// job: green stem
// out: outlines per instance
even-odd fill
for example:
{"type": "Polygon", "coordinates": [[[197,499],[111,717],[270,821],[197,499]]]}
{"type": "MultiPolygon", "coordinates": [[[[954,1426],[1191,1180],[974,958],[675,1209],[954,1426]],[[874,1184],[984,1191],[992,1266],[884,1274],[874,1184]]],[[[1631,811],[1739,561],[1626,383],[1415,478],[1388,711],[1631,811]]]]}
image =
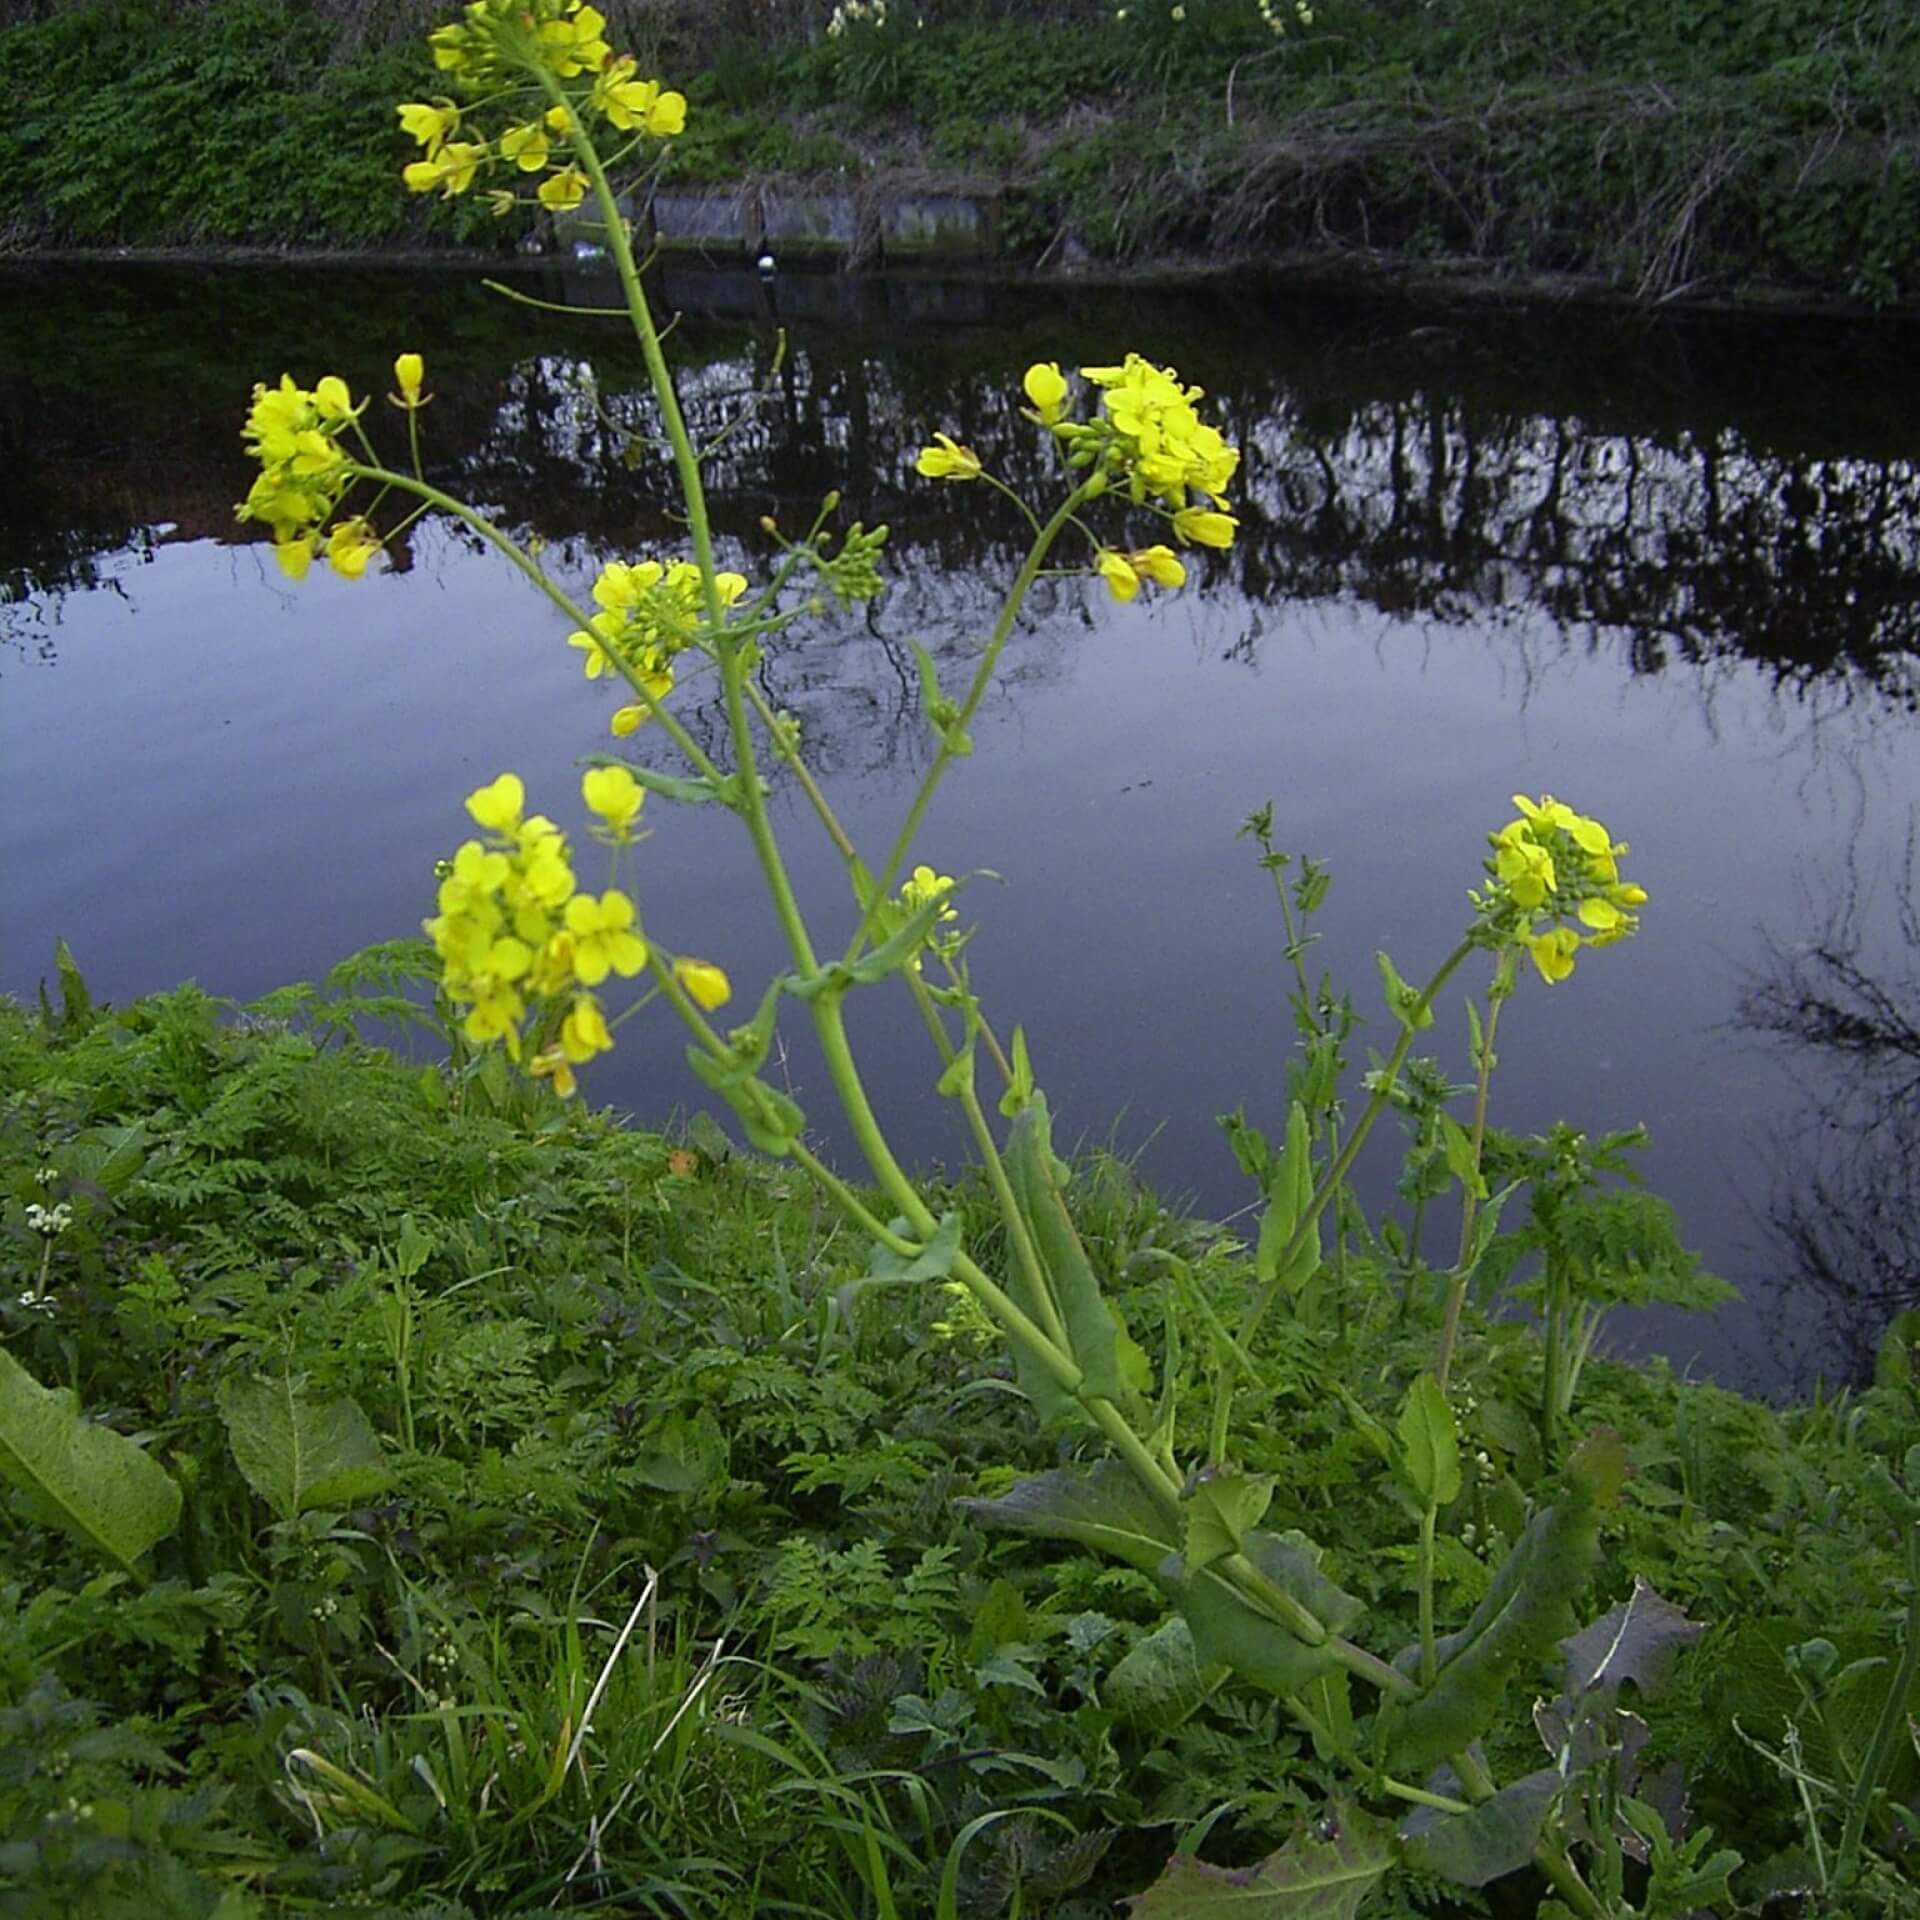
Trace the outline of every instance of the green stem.
{"type": "MultiPolygon", "coordinates": [[[[968,727],[986,692],[1021,607],[1055,540],[1090,494],[1090,482],[1082,482],[1039,531],[1008,594],[966,696],[951,728],[947,729],[920,784],[875,885],[874,904],[887,897],[910,852],[927,809],[954,755],[947,739],[968,727]]],[[[873,907],[867,909],[845,955],[851,963],[871,933],[873,907]]]]}
{"type": "MultiPolygon", "coordinates": [[[[1477,1069],[1474,1116],[1470,1141],[1472,1166],[1477,1180],[1482,1160],[1491,1074],[1495,1064],[1494,1045],[1500,1011],[1512,989],[1514,956],[1510,950],[1501,955],[1488,996],[1488,1008],[1477,1069]]],[[[1470,1258],[1478,1197],[1469,1185],[1463,1197],[1461,1235],[1454,1273],[1449,1285],[1442,1331],[1435,1363],[1435,1380],[1444,1393],[1448,1386],[1460,1320],[1471,1275],[1470,1258]]]]}
{"type": "Polygon", "coordinates": [[[1419,1625],[1421,1640],[1421,1685],[1431,1688],[1437,1673],[1434,1609],[1435,1536],[1437,1508],[1429,1502],[1422,1513],[1420,1533],[1418,1576],[1419,1586],[1419,1625]]]}
{"type": "Polygon", "coordinates": [[[1585,1884],[1563,1845],[1558,1842],[1542,1841],[1535,1850],[1535,1862],[1563,1900],[1581,1920],[1612,1920],[1607,1908],[1585,1884]]]}
{"type": "MultiPolygon", "coordinates": [[[[1334,1192],[1341,1186],[1391,1095],[1391,1090],[1413,1044],[1415,1028],[1444,984],[1471,953],[1475,944],[1471,938],[1462,941],[1444,960],[1411,1009],[1366,1108],[1362,1111],[1353,1131],[1318,1183],[1291,1236],[1277,1257],[1277,1272],[1285,1272],[1334,1192]]],[[[1244,1316],[1239,1336],[1240,1344],[1247,1348],[1281,1288],[1277,1277],[1257,1295],[1244,1316]]]]}
{"type": "Polygon", "coordinates": [[[1071,1344],[1053,1295],[1053,1287],[1033,1241],[1031,1232],[971,1082],[961,1087],[959,1096],[997,1201],[1007,1234],[1049,1334],[1067,1351],[1071,1344]]]}
{"type": "Polygon", "coordinates": [[[1550,1470],[1556,1463],[1566,1321],[1569,1289],[1565,1259],[1548,1258],[1545,1291],[1545,1355],[1540,1425],[1543,1460],[1550,1470]]]}
{"type": "Polygon", "coordinates": [[[746,696],[780,758],[794,776],[841,857],[851,867],[858,859],[857,850],[803,759],[757,685],[749,680],[745,685],[746,696]]]}
{"type": "Polygon", "coordinates": [[[1463,1814],[1472,1811],[1471,1803],[1432,1793],[1396,1780],[1389,1776],[1381,1776],[1377,1783],[1382,1792],[1412,1804],[1428,1807],[1452,1814],[1463,1814]]]}

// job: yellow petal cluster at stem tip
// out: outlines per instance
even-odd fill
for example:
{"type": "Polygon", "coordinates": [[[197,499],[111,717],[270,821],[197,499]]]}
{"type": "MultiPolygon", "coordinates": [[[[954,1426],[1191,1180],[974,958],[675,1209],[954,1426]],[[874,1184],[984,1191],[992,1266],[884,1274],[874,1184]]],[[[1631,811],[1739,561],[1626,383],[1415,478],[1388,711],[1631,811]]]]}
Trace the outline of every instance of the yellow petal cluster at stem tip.
{"type": "MultiPolygon", "coordinates": [[[[685,559],[667,564],[647,559],[636,563],[610,562],[602,569],[591,592],[601,611],[590,618],[587,629],[571,632],[567,643],[585,654],[584,671],[588,679],[621,672],[657,703],[674,687],[673,660],[705,635],[705,590],[698,567],[685,559]]],[[[749,583],[739,573],[721,572],[715,576],[715,594],[723,609],[731,609],[745,594],[749,583]]],[[[649,714],[644,704],[623,706],[614,718],[613,731],[619,738],[633,733],[649,714]]]]}
{"type": "MultiPolygon", "coordinates": [[[[900,890],[900,902],[912,913],[936,900],[941,900],[953,890],[957,883],[952,877],[940,874],[928,864],[916,865],[900,890]]],[[[942,923],[958,919],[957,909],[944,903],[935,918],[942,923]]]]}
{"type": "Polygon", "coordinates": [[[1616,843],[1602,824],[1546,794],[1536,799],[1514,795],[1518,816],[1489,837],[1492,853],[1485,866],[1493,887],[1474,897],[1490,937],[1499,944],[1515,940],[1526,949],[1549,986],[1570,977],[1580,948],[1611,945],[1638,931],[1637,909],[1648,900],[1645,888],[1619,880],[1618,859],[1629,851],[1624,842],[1616,843]]]}
{"type": "Polygon", "coordinates": [[[935,432],[934,444],[922,449],[915,462],[916,471],[924,477],[957,481],[968,481],[978,477],[982,471],[982,464],[978,456],[971,448],[958,444],[945,433],[935,432]]]}
{"type": "Polygon", "coordinates": [[[726,1004],[733,994],[726,972],[714,963],[684,956],[673,963],[673,973],[688,996],[704,1011],[711,1012],[726,1004]]]}
{"type": "Polygon", "coordinates": [[[606,834],[618,844],[631,838],[633,825],[645,800],[645,791],[626,767],[608,766],[589,769],[582,777],[582,796],[587,807],[602,817],[606,834]]]}
{"type": "MultiPolygon", "coordinates": [[[[236,511],[239,520],[264,522],[272,532],[279,566],[290,579],[303,579],[322,544],[319,535],[353,481],[339,438],[360,414],[343,379],[325,375],[310,389],[299,387],[287,373],[276,387],[256,384],[242,436],[249,454],[260,463],[260,471],[236,511]]],[[[379,543],[363,519],[338,526],[324,544],[331,565],[350,577],[359,577],[379,543]]]]}
{"type": "Polygon", "coordinates": [[[424,376],[424,361],[419,353],[404,352],[395,357],[393,369],[397,392],[391,397],[398,405],[413,410],[423,404],[422,391],[424,376]]]}
{"type": "MultiPolygon", "coordinates": [[[[463,1010],[462,1033],[477,1046],[499,1041],[516,1061],[531,1043],[530,1070],[564,1097],[574,1090],[573,1068],[612,1048],[611,1028],[592,990],[612,973],[631,978],[647,964],[633,900],[617,889],[598,894],[577,891],[566,838],[550,819],[527,813],[524,783],[509,771],[467,796],[467,811],[491,837],[491,844],[469,839],[439,868],[438,913],[422,923],[440,958],[442,989],[463,1010]]],[[[602,817],[630,827],[643,791],[625,768],[589,772],[582,789],[602,817]]]]}

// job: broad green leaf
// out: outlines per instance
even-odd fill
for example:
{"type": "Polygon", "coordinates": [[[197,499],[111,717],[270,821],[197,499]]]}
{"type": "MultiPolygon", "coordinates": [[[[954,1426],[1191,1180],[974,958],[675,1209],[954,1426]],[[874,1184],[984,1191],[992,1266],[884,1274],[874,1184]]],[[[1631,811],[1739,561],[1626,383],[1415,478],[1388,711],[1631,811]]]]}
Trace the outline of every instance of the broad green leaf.
{"type": "Polygon", "coordinates": [[[1429,1808],[1418,1809],[1400,1828],[1404,1860],[1413,1868],[1466,1886],[1481,1887],[1528,1864],[1552,1804],[1563,1783],[1558,1770],[1549,1766],[1515,1781],[1465,1814],[1448,1814],[1429,1808]]]}
{"type": "Polygon", "coordinates": [[[1075,1542],[1154,1574],[1178,1545],[1173,1529],[1128,1469],[1116,1462],[1104,1461],[1087,1470],[1063,1468],[1022,1480],[997,1499],[964,1498],[955,1504],[984,1524],[1032,1535],[1075,1542]]]}
{"type": "Polygon", "coordinates": [[[221,1383],[216,1400],[236,1461],[248,1483],[282,1521],[314,1507],[354,1504],[382,1492],[392,1478],[368,1418],[353,1399],[343,1396],[322,1400],[303,1394],[294,1376],[270,1381],[230,1377],[221,1383]]]}
{"type": "MultiPolygon", "coordinates": [[[[845,1314],[859,1295],[876,1286],[919,1284],[948,1279],[960,1247],[961,1222],[957,1212],[942,1216],[934,1234],[911,1259],[880,1243],[874,1245],[866,1274],[841,1286],[834,1296],[836,1306],[845,1314]]],[[[909,1223],[902,1218],[891,1222],[893,1230],[907,1238],[910,1234],[909,1223]]]]}
{"type": "MultiPolygon", "coordinates": [[[[1126,1395],[1127,1383],[1120,1359],[1120,1328],[1102,1293],[1067,1209],[1062,1192],[1063,1170],[1052,1153],[1046,1096],[1037,1091],[1011,1124],[1005,1158],[1008,1175],[1046,1276],[1051,1296],[1051,1316],[1044,1308],[1017,1262],[1009,1274],[1008,1289],[1022,1309],[1044,1326],[1054,1317],[1064,1326],[1072,1357],[1083,1372],[1085,1392],[1119,1402],[1126,1395]]],[[[1015,1348],[1021,1383],[1044,1417],[1062,1409],[1068,1398],[1057,1384],[1030,1362],[1023,1363],[1015,1348]]]]}
{"type": "Polygon", "coordinates": [[[1436,1509],[1448,1506],[1459,1496],[1462,1483],[1455,1421],[1447,1398],[1431,1374],[1423,1371],[1413,1382],[1396,1424],[1402,1448],[1403,1472],[1423,1505],[1436,1509]]]}
{"type": "Polygon", "coordinates": [[[1112,1669],[1101,1689],[1102,1704],[1143,1725],[1163,1732],[1184,1722],[1228,1670],[1224,1665],[1202,1666],[1195,1651],[1191,1630],[1185,1618],[1177,1615],[1134,1646],[1112,1669]]]}
{"type": "Polygon", "coordinates": [[[1643,1695],[1655,1695],[1665,1687],[1680,1649],[1700,1639],[1705,1624],[1689,1621],[1682,1609],[1667,1602],[1642,1578],[1637,1575],[1631,1597],[1561,1645],[1567,1657],[1567,1691],[1574,1696],[1632,1682],[1643,1695]]]}
{"type": "MultiPolygon", "coordinates": [[[[1186,1576],[1177,1562],[1162,1571],[1162,1577],[1181,1580],[1180,1604],[1191,1628],[1197,1657],[1205,1664],[1224,1664],[1252,1683],[1284,1696],[1302,1691],[1337,1667],[1327,1646],[1308,1644],[1241,1595],[1216,1568],[1186,1576]]],[[[1258,1531],[1246,1535],[1242,1549],[1249,1561],[1333,1634],[1341,1633],[1361,1612],[1363,1604],[1320,1573],[1310,1546],[1296,1539],[1258,1531]]]]}
{"type": "Polygon", "coordinates": [[[131,1572],[141,1555],[175,1530],[183,1497],[173,1478],[133,1440],[85,1418],[70,1390],[44,1388],[9,1353],[0,1348],[0,1471],[66,1529],[131,1572]]]}
{"type": "Polygon", "coordinates": [[[1255,1866],[1236,1871],[1215,1867],[1190,1857],[1176,1856],[1156,1884],[1132,1902],[1129,1920],[1354,1920],[1363,1902],[1395,1864],[1394,1838],[1388,1824],[1356,1809],[1336,1808],[1255,1866]]]}
{"type": "MultiPolygon", "coordinates": [[[[1568,1485],[1562,1496],[1536,1516],[1498,1569],[1488,1593],[1462,1630],[1438,1642],[1439,1669],[1433,1684],[1417,1699],[1384,1707],[1380,1719],[1387,1766],[1396,1773],[1419,1773],[1486,1732],[1498,1716],[1508,1684],[1548,1656],[1573,1625],[1572,1601],[1585,1584],[1597,1558],[1601,1510],[1616,1498],[1628,1470],[1619,1437],[1603,1428],[1582,1445],[1568,1465],[1568,1485]]],[[[1413,1646],[1396,1661],[1410,1671],[1417,1667],[1418,1648],[1413,1646]]]]}
{"type": "Polygon", "coordinates": [[[1244,1537],[1260,1523],[1272,1501],[1276,1478],[1271,1475],[1250,1476],[1235,1470],[1223,1470],[1200,1478],[1186,1498],[1187,1521],[1183,1557],[1188,1573],[1196,1573],[1229,1554],[1240,1551],[1244,1537]]]}

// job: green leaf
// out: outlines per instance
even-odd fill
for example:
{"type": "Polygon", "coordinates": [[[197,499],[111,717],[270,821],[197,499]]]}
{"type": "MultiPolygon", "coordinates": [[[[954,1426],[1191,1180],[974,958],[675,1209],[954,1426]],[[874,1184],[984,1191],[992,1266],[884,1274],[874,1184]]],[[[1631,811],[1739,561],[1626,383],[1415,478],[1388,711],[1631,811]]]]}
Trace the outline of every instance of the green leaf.
{"type": "Polygon", "coordinates": [[[1446,1507],[1459,1497],[1462,1482],[1455,1422],[1450,1405],[1432,1375],[1423,1371],[1411,1386],[1397,1423],[1403,1452],[1402,1463],[1404,1474],[1424,1506],[1436,1509],[1446,1507]]]}
{"type": "Polygon", "coordinates": [[[649,1433],[626,1470],[644,1485],[675,1495],[695,1495],[715,1485],[726,1477],[729,1452],[725,1435],[711,1410],[703,1406],[690,1416],[676,1409],[649,1433]]]}
{"type": "Polygon", "coordinates": [[[346,1396],[323,1400],[301,1394],[295,1376],[271,1381],[230,1377],[221,1383],[216,1400],[238,1466],[251,1487],[283,1521],[313,1507],[353,1504],[383,1491],[392,1480],[373,1429],[357,1402],[346,1396]]]}
{"type": "MultiPolygon", "coordinates": [[[[1310,1645],[1241,1595],[1218,1571],[1209,1569],[1185,1578],[1180,1590],[1182,1610],[1191,1626],[1197,1657],[1204,1663],[1226,1665],[1252,1683],[1284,1696],[1302,1691],[1337,1667],[1327,1645],[1310,1645]]],[[[1241,1549],[1251,1563],[1318,1620],[1330,1635],[1342,1632],[1360,1613],[1363,1604],[1321,1574],[1310,1545],[1299,1538],[1255,1531],[1246,1535],[1241,1549]]],[[[1184,1571],[1177,1563],[1162,1576],[1179,1579],[1184,1571]]]]}
{"type": "MultiPolygon", "coordinates": [[[[1044,1270],[1051,1297],[1050,1304],[1034,1299],[1033,1287],[1017,1262],[1008,1277],[1008,1290],[1023,1310],[1045,1327],[1055,1318],[1064,1327],[1071,1356],[1084,1374],[1084,1392],[1119,1402],[1126,1395],[1127,1385],[1120,1354],[1120,1328],[1102,1293],[1061,1194],[1064,1174],[1051,1149],[1049,1112],[1044,1094],[1036,1092],[1010,1127],[1005,1159],[1009,1179],[1044,1270]]],[[[1015,1347],[1020,1383],[1044,1418],[1064,1409],[1069,1399],[1053,1378],[1022,1358],[1015,1347]]]]}
{"type": "MultiPolygon", "coordinates": [[[[1497,1718],[1509,1683],[1548,1656],[1573,1625],[1572,1601],[1585,1584],[1598,1555],[1600,1511],[1617,1497],[1628,1467],[1618,1436],[1603,1428],[1582,1445],[1569,1463],[1567,1491],[1533,1520],[1498,1569],[1488,1593],[1462,1630],[1438,1642],[1439,1668],[1433,1683],[1418,1699],[1384,1706],[1380,1719],[1387,1767],[1396,1773],[1421,1772],[1486,1732],[1497,1718]]],[[[1417,1671],[1418,1646],[1407,1648],[1395,1663],[1417,1671]]]]}
{"type": "Polygon", "coordinates": [[[1400,1451],[1391,1433],[1341,1382],[1333,1381],[1332,1385],[1359,1434],[1390,1469],[1400,1469],[1400,1451]]]}
{"type": "Polygon", "coordinates": [[[1224,1470],[1201,1477],[1186,1498],[1187,1521],[1183,1557],[1188,1572],[1197,1573],[1221,1558],[1241,1550],[1244,1536],[1257,1526],[1271,1504],[1276,1480],[1272,1475],[1250,1476],[1235,1470],[1224,1470]]]}
{"type": "Polygon", "coordinates": [[[1190,1627],[1184,1617],[1177,1615],[1134,1646],[1112,1669],[1101,1688],[1101,1703],[1142,1726],[1168,1732],[1187,1719],[1229,1670],[1223,1665],[1203,1666],[1197,1657],[1190,1627]]]}
{"type": "Polygon", "coordinates": [[[1030,1535],[1070,1541],[1121,1560],[1147,1573],[1155,1573],[1178,1546],[1172,1527],[1129,1470],[1117,1462],[1104,1461],[1089,1470],[1059,1469],[1022,1480],[997,1499],[963,1498],[955,1504],[983,1524],[1030,1535]]]}
{"type": "Polygon", "coordinates": [[[744,1071],[737,1062],[723,1059],[696,1044],[690,1044],[686,1057],[697,1076],[732,1108],[751,1145],[774,1158],[789,1155],[804,1133],[805,1114],[790,1097],[744,1071]]]}
{"type": "Polygon", "coordinates": [[[1450,1115],[1441,1112],[1434,1115],[1438,1128],[1438,1135],[1448,1170],[1476,1200],[1485,1200],[1489,1189],[1476,1161],[1471,1134],[1450,1115]]]}
{"type": "Polygon", "coordinates": [[[1422,995],[1401,977],[1389,956],[1382,949],[1375,956],[1390,1012],[1398,1023],[1412,1031],[1425,1030],[1433,1025],[1434,1015],[1430,1005],[1422,1005],[1422,995]]]}
{"type": "Polygon", "coordinates": [[[1551,1806],[1563,1783],[1558,1770],[1549,1766],[1515,1781],[1467,1813],[1451,1815],[1427,1808],[1418,1809],[1400,1828],[1403,1856],[1409,1866],[1463,1885],[1480,1888],[1528,1864],[1551,1806]]]}
{"type": "Polygon", "coordinates": [[[84,1417],[71,1391],[44,1388],[9,1354],[0,1348],[0,1471],[70,1532],[131,1572],[140,1556],[176,1528],[183,1499],[171,1475],[131,1440],[84,1417]]]}
{"type": "Polygon", "coordinates": [[[1131,1904],[1130,1920],[1354,1920],[1363,1902],[1396,1863],[1392,1831],[1388,1824],[1358,1810],[1338,1807],[1255,1866],[1235,1872],[1180,1855],[1173,1858],[1159,1881],[1131,1904]]]}
{"type": "MultiPolygon", "coordinates": [[[[911,1259],[876,1241],[866,1274],[844,1284],[834,1293],[835,1306],[845,1315],[859,1295],[876,1286],[917,1284],[948,1279],[960,1248],[961,1222],[958,1213],[943,1214],[933,1235],[911,1259]]],[[[902,1237],[910,1237],[909,1223],[902,1218],[889,1223],[902,1237]]]]}
{"type": "Polygon", "coordinates": [[[1262,1220],[1255,1256],[1256,1277],[1263,1286],[1278,1281],[1289,1293],[1297,1293],[1312,1277],[1321,1263],[1320,1235],[1317,1220],[1303,1238],[1282,1271],[1279,1259],[1306,1215],[1314,1187],[1310,1122],[1304,1105],[1296,1099],[1290,1106],[1283,1150],[1268,1164],[1267,1205],[1262,1220]]]}
{"type": "Polygon", "coordinates": [[[1034,1097],[1034,1079],[1024,1027],[1016,1025],[1012,1034],[1011,1053],[1012,1080],[998,1103],[1000,1112],[1005,1118],[1014,1119],[1034,1097]]]}
{"type": "Polygon", "coordinates": [[[97,1016],[90,994],[70,948],[64,939],[56,939],[55,964],[60,984],[62,1004],[58,1022],[61,1033],[71,1036],[82,1033],[92,1026],[97,1016]]]}

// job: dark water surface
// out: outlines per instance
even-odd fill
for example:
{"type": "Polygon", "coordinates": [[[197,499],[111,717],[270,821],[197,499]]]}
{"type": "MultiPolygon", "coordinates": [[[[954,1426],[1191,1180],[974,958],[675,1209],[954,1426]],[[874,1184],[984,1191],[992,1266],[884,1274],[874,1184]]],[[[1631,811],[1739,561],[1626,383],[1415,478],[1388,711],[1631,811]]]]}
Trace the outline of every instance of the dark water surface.
{"type": "MultiPolygon", "coordinates": [[[[740,422],[710,469],[729,558],[761,574],[763,513],[798,527],[835,485],[850,517],[891,522],[890,592],[870,613],[795,630],[770,648],[767,691],[798,714],[835,806],[861,845],[880,848],[925,759],[910,644],[921,639],[957,681],[1021,552],[1017,521],[983,492],[917,480],[911,458],[935,426],[971,443],[1010,480],[1040,484],[1035,434],[1016,415],[1021,368],[1147,352],[1204,384],[1245,453],[1242,543],[1178,595],[1122,609],[1085,581],[1043,583],[920,850],[943,871],[997,870],[968,892],[976,980],[998,1025],[1024,1020],[1064,1138],[1115,1139],[1168,1191],[1224,1215],[1248,1197],[1212,1120],[1235,1103],[1275,1125],[1291,1033],[1279,918],[1238,823],[1272,797],[1280,842],[1332,861],[1323,963],[1375,1014],[1374,947],[1420,976],[1459,935],[1484,842],[1517,791],[1559,793],[1633,843],[1630,873],[1652,892],[1642,932],[1550,993],[1530,978],[1504,1017],[1494,1117],[1512,1127],[1650,1125],[1649,1175],[1744,1301],[1709,1321],[1641,1315],[1618,1335],[1731,1380],[1786,1386],[1857,1358],[1894,1303],[1920,1294],[1911,1069],[1920,1056],[1911,870],[1920,770],[1920,398],[1910,332],[1314,305],[1258,285],[1176,294],[782,280],[774,316],[755,285],[712,276],[665,286],[696,423],[740,422]]],[[[132,269],[0,276],[0,990],[29,993],[64,935],[98,993],[118,1000],[189,977],[241,1001],[419,924],[470,787],[512,766],[542,809],[577,820],[577,760],[603,748],[611,695],[584,682],[560,621],[506,567],[429,521],[379,578],[290,585],[231,517],[249,478],[236,435],[252,380],[333,371],[381,393],[396,349],[427,354],[433,476],[548,544],[548,565],[583,593],[600,562],[675,545],[665,473],[631,438],[650,429],[639,358],[614,325],[511,308],[463,277],[132,269]]],[[[641,866],[642,915],[669,945],[722,960],[745,995],[782,961],[735,823],[657,806],[641,866]]],[[[961,1155],[910,1008],[889,992],[853,1008],[876,1100],[909,1159],[961,1155]]],[[[637,1021],[589,1090],[654,1122],[698,1098],[666,1021],[637,1021]]],[[[778,801],[804,895],[831,944],[848,922],[838,866],[786,793],[778,801]]],[[[793,1019],[786,1073],[831,1146],[830,1093],[793,1019]]],[[[1458,993],[1431,1038],[1451,1071],[1467,1077],[1458,993]]]]}

